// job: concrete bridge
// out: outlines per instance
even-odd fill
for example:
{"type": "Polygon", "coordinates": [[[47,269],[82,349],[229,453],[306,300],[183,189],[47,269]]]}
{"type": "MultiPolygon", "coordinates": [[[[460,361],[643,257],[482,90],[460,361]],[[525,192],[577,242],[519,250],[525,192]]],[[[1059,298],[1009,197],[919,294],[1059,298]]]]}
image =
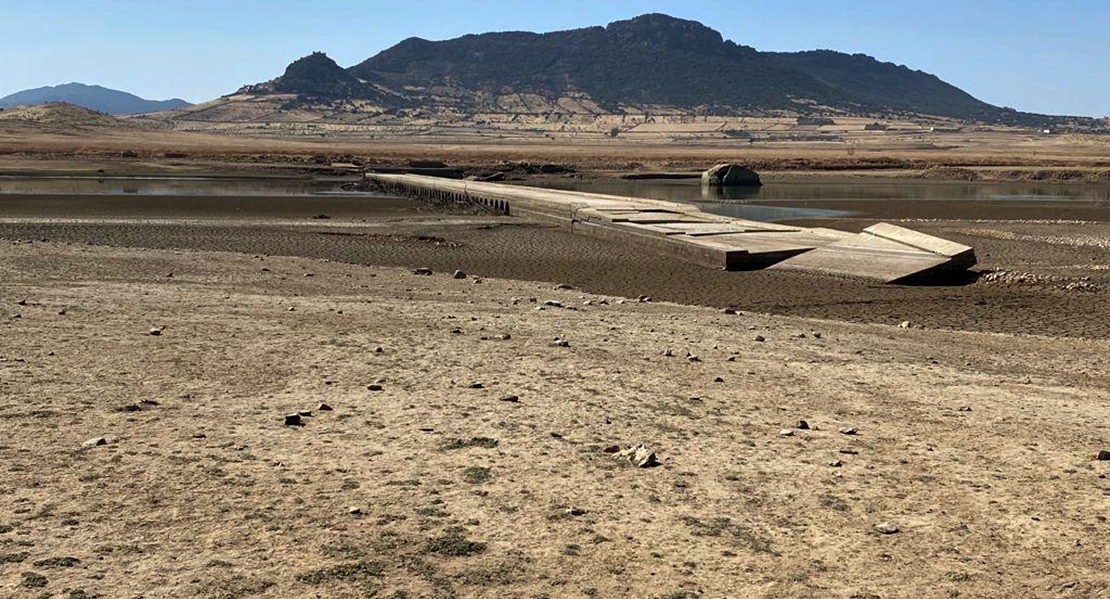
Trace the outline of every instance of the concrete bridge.
{"type": "Polygon", "coordinates": [[[692,205],[674,202],[481,182],[445,179],[418,175],[367,173],[367,179],[378,183],[387,190],[401,194],[484,205],[505,214],[519,215],[564,227],[572,232],[627,243],[633,243],[704,266],[728,270],[791,269],[867,278],[895,284],[943,284],[959,277],[977,262],[973,248],[883,222],[856,234],[824,228],[802,228],[705,214],[692,205]]]}

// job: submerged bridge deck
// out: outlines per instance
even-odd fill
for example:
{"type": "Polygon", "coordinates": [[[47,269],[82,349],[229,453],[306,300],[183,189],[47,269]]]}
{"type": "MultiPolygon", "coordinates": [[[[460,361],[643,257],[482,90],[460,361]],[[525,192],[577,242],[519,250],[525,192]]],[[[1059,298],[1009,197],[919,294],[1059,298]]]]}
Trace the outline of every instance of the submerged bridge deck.
{"type": "Polygon", "coordinates": [[[823,228],[802,228],[705,214],[692,205],[673,202],[492,183],[445,179],[418,175],[369,173],[365,176],[392,191],[411,195],[482,204],[505,213],[530,217],[564,227],[573,232],[623,242],[635,242],[663,253],[709,267],[728,270],[793,269],[868,278],[890,283],[917,284],[942,283],[969,269],[976,261],[973,248],[890,224],[879,223],[857,234],[823,228]]]}

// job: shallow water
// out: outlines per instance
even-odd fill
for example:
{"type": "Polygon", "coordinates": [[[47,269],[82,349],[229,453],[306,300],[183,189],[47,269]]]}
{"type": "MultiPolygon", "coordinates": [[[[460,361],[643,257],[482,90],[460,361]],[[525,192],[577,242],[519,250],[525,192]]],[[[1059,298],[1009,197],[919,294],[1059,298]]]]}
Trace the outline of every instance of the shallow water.
{"type": "Polygon", "coordinates": [[[1050,212],[1053,203],[1066,208],[1105,209],[1110,215],[1110,187],[1020,182],[965,183],[878,179],[861,181],[769,182],[760,187],[711,188],[701,186],[698,180],[641,180],[633,181],[559,180],[543,181],[545,187],[615,195],[659,199],[693,204],[704,212],[759,221],[841,218],[847,216],[873,216],[881,218],[903,218],[907,203],[915,205],[914,213],[933,210],[943,219],[956,203],[968,204],[957,208],[961,218],[967,218],[969,212],[979,212],[984,219],[1005,218],[1016,212],[1050,212]]]}

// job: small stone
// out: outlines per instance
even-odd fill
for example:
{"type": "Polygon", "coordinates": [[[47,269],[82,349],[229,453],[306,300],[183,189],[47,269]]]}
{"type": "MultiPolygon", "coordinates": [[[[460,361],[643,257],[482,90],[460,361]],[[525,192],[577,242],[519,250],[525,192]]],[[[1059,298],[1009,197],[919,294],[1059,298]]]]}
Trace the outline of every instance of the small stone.
{"type": "Polygon", "coordinates": [[[293,413],[291,414],[287,414],[284,418],[284,426],[303,426],[303,421],[301,415],[298,413],[293,413]]]}
{"type": "Polygon", "coordinates": [[[1096,458],[1099,461],[1110,461],[1110,450],[1100,450],[1096,458]]]}
{"type": "Polygon", "coordinates": [[[783,437],[790,437],[795,436],[795,431],[792,429],[783,429],[779,431],[779,435],[783,437]]]}
{"type": "Polygon", "coordinates": [[[569,341],[568,341],[564,339],[556,338],[553,344],[559,347],[569,347],[570,345],[569,341]]]}
{"type": "Polygon", "coordinates": [[[673,353],[671,349],[666,349],[661,352],[662,357],[672,357],[673,353]]]}
{"type": "Polygon", "coordinates": [[[314,273],[307,272],[302,275],[305,277],[314,277],[314,273]]]}
{"type": "Polygon", "coordinates": [[[582,305],[585,306],[592,306],[593,304],[594,303],[590,300],[584,300],[582,305]]]}
{"type": "Polygon", "coordinates": [[[638,297],[637,301],[641,303],[648,303],[652,302],[652,298],[646,295],[642,295],[638,297]]]}
{"type": "Polygon", "coordinates": [[[829,462],[829,466],[833,468],[839,468],[843,466],[843,462],[839,460],[835,460],[831,462],[829,462]]]}
{"type": "Polygon", "coordinates": [[[293,312],[295,311],[295,307],[289,307],[288,310],[289,312],[293,312]]]}
{"type": "Polygon", "coordinates": [[[544,306],[559,308],[563,307],[563,305],[560,301],[554,300],[548,300],[544,302],[544,306]]]}
{"type": "Polygon", "coordinates": [[[559,284],[554,287],[555,290],[572,290],[575,288],[571,285],[567,284],[559,284]]]}
{"type": "Polygon", "coordinates": [[[375,392],[379,392],[383,390],[383,386],[380,384],[374,383],[376,384],[371,384],[367,386],[367,390],[375,392]]]}
{"type": "Polygon", "coordinates": [[[821,339],[822,337],[822,333],[816,331],[812,331],[810,335],[816,339],[821,339]]]}
{"type": "Polygon", "coordinates": [[[510,395],[499,398],[499,401],[513,403],[520,403],[520,398],[516,395],[510,395]]]}
{"type": "Polygon", "coordinates": [[[724,377],[717,376],[714,380],[715,383],[723,383],[725,382],[723,378],[724,377]]]}
{"type": "Polygon", "coordinates": [[[851,427],[844,427],[839,429],[839,433],[846,435],[854,435],[858,434],[858,429],[851,427]]]}
{"type": "Polygon", "coordinates": [[[902,321],[898,326],[898,328],[907,329],[911,328],[913,324],[909,321],[902,321]]]}
{"type": "Polygon", "coordinates": [[[27,306],[28,304],[29,303],[25,300],[19,300],[17,303],[17,305],[22,306],[27,306]]]}
{"type": "Polygon", "coordinates": [[[375,347],[373,351],[378,354],[384,353],[385,349],[379,346],[377,347],[375,347]]]}
{"type": "Polygon", "coordinates": [[[736,360],[736,356],[730,356],[725,360],[728,362],[735,362],[736,360]]]}
{"type": "Polygon", "coordinates": [[[65,316],[67,313],[68,312],[64,309],[58,312],[58,315],[63,316],[65,316]]]}
{"type": "Polygon", "coordinates": [[[895,534],[901,531],[898,526],[890,522],[884,522],[875,526],[875,530],[882,534],[886,535],[895,534]]]}
{"type": "Polygon", "coordinates": [[[312,411],[308,410],[300,410],[302,411],[298,411],[298,414],[303,417],[312,417],[313,415],[312,411]]]}
{"type": "Polygon", "coordinates": [[[462,279],[466,279],[467,275],[464,271],[460,270],[455,270],[453,274],[453,278],[461,280],[462,279]]]}
{"type": "Polygon", "coordinates": [[[349,507],[348,510],[348,514],[353,515],[361,515],[362,511],[360,507],[349,507]]]}
{"type": "Polygon", "coordinates": [[[512,338],[511,334],[504,333],[506,334],[500,334],[499,338],[506,341],[512,339],[512,338]]]}
{"type": "Polygon", "coordinates": [[[765,337],[761,335],[757,335],[752,339],[756,342],[761,343],[766,341],[765,337]]]}
{"type": "Polygon", "coordinates": [[[610,445],[603,448],[602,452],[609,454],[614,454],[618,453],[622,450],[619,445],[610,445]]]}
{"type": "Polygon", "coordinates": [[[480,382],[473,382],[468,385],[468,388],[473,389],[482,389],[484,388],[484,384],[480,382]]]}
{"type": "Polygon", "coordinates": [[[96,437],[86,441],[82,443],[81,447],[84,449],[88,449],[99,446],[105,445],[108,443],[104,437],[96,437]]]}
{"type": "Polygon", "coordinates": [[[841,454],[848,455],[858,455],[859,452],[857,450],[850,448],[843,448],[839,450],[840,455],[841,454]]]}
{"type": "Polygon", "coordinates": [[[450,331],[451,334],[457,334],[455,335],[461,334],[464,332],[462,330],[458,328],[455,328],[450,331]]]}
{"type": "Polygon", "coordinates": [[[655,453],[647,449],[642,443],[636,446],[631,446],[620,451],[617,455],[627,460],[634,465],[640,468],[647,468],[659,465],[655,453]]]}
{"type": "Polygon", "coordinates": [[[971,412],[972,408],[969,406],[962,406],[958,408],[958,411],[963,412],[971,412]]]}
{"type": "Polygon", "coordinates": [[[698,356],[691,354],[687,356],[688,363],[689,362],[694,363],[701,362],[701,360],[698,356]]]}
{"type": "Polygon", "coordinates": [[[733,308],[724,308],[722,311],[723,314],[728,315],[736,315],[737,311],[733,308]]]}
{"type": "Polygon", "coordinates": [[[803,430],[809,430],[811,425],[805,420],[798,420],[795,426],[796,429],[803,430]]]}
{"type": "Polygon", "coordinates": [[[412,274],[416,275],[425,276],[429,276],[433,274],[432,270],[428,268],[417,268],[412,270],[412,274]]]}
{"type": "Polygon", "coordinates": [[[149,334],[153,336],[161,336],[164,330],[164,327],[153,327],[149,329],[149,334]]]}
{"type": "Polygon", "coordinates": [[[572,508],[566,508],[566,513],[571,516],[575,516],[575,517],[584,515],[588,513],[588,511],[584,509],[580,508],[572,508]]]}

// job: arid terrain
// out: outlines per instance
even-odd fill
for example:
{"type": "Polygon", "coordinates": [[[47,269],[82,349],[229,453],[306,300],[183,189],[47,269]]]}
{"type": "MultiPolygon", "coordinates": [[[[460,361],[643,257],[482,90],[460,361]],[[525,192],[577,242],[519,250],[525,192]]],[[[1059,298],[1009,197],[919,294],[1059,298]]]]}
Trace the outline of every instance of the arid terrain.
{"type": "MultiPolygon", "coordinates": [[[[32,193],[8,190],[0,195],[0,439],[0,595],[16,597],[383,597],[604,597],[1081,598],[1110,596],[1108,503],[1110,495],[1110,387],[1110,204],[1097,192],[1075,201],[1011,199],[986,208],[975,202],[844,200],[848,216],[796,223],[858,230],[880,218],[976,247],[980,265],[968,279],[947,287],[899,287],[801,273],[713,271],[511,217],[399,198],[322,196],[317,203],[280,195],[91,195],[82,192],[32,193]],[[612,451],[643,443],[659,465],[640,469],[612,451]]],[[[441,160],[475,173],[501,169],[524,182],[592,181],[636,171],[690,171],[721,161],[757,163],[769,181],[990,180],[1083,181],[1098,186],[1110,168],[1106,139],[990,132],[944,147],[900,146],[896,136],[867,148],[801,142],[733,145],[727,141],[533,138],[486,143],[449,135],[381,140],[336,132],[314,141],[210,131],[186,132],[48,111],[37,120],[0,118],[0,174],[11,176],[193,176],[307,180],[418,160],[441,160]],[[569,167],[555,176],[528,171],[542,163],[569,167]]]]}
{"type": "Polygon", "coordinates": [[[1108,341],[897,328],[649,303],[507,280],[414,275],[410,270],[232,253],[122,249],[51,243],[3,242],[0,291],[0,415],[8,432],[0,448],[8,481],[0,497],[0,588],[10,596],[331,597],[722,597],[1098,597],[1110,592],[1105,564],[1110,465],[1094,458],[1110,445],[1110,381],[1103,366],[1108,341]],[[641,443],[656,453],[660,467],[639,469],[606,452],[609,446],[641,443]],[[284,415],[304,410],[303,426],[284,426],[284,415]],[[107,444],[81,448],[98,436],[107,444]]]}

